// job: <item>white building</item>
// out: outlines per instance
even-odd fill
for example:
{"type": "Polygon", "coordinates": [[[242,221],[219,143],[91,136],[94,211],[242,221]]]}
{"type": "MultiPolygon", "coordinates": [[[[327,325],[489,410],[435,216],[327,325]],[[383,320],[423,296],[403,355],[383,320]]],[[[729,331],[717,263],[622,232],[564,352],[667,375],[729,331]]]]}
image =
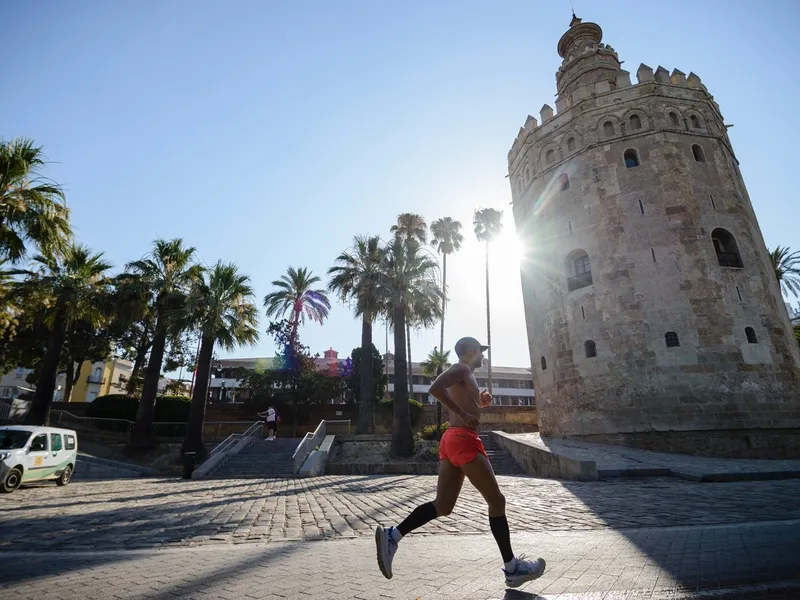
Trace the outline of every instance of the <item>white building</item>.
{"type": "MultiPolygon", "coordinates": [[[[533,377],[530,368],[508,367],[492,365],[492,393],[495,405],[518,406],[529,406],[534,405],[533,377]]],[[[424,404],[434,404],[435,400],[428,392],[432,379],[423,374],[421,363],[412,362],[413,393],[408,396],[424,404]]],[[[394,365],[393,354],[384,355],[384,360],[388,365],[388,375],[389,379],[387,393],[390,397],[394,390],[394,365]]],[[[485,358],[483,366],[474,372],[476,378],[481,389],[487,388],[488,371],[487,367],[488,362],[485,358]]]]}

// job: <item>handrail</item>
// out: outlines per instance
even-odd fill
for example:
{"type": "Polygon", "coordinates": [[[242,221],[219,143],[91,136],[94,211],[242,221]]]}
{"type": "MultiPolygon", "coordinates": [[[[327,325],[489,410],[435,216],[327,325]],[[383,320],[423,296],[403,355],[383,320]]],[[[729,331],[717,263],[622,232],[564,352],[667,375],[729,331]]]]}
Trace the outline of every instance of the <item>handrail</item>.
{"type": "Polygon", "coordinates": [[[327,432],[327,424],[325,420],[322,420],[317,427],[313,434],[307,433],[297,447],[293,455],[294,473],[297,473],[305,460],[311,452],[321,444],[325,437],[327,432]]]}
{"type": "Polygon", "coordinates": [[[212,450],[209,454],[209,458],[214,455],[227,450],[236,444],[235,443],[244,438],[253,437],[258,432],[262,431],[264,422],[259,420],[255,422],[243,433],[235,433],[230,435],[221,443],[212,450]]]}

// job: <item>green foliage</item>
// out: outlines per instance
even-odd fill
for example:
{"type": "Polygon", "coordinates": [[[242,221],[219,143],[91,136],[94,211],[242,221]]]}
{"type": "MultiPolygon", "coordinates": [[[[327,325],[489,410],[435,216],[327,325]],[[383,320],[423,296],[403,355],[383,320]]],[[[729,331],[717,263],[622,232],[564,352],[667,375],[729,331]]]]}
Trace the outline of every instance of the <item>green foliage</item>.
{"type": "MultiPolygon", "coordinates": [[[[436,432],[436,425],[428,425],[423,427],[422,428],[420,433],[421,435],[421,439],[426,440],[433,440],[438,439],[436,432]]],[[[440,434],[444,435],[444,433],[449,427],[449,422],[445,422],[441,424],[440,430],[440,434]]]]}
{"type": "MultiPolygon", "coordinates": [[[[112,394],[97,398],[87,406],[86,415],[90,417],[123,419],[134,421],[138,409],[139,399],[130,397],[123,394],[112,394]]],[[[154,422],[166,422],[185,423],[188,419],[191,401],[189,397],[177,396],[159,396],[156,401],[154,422]]]]}
{"type": "MultiPolygon", "coordinates": [[[[410,424],[413,426],[418,422],[422,409],[423,404],[413,399],[409,399],[410,424]]],[[[394,414],[393,399],[381,401],[378,405],[380,411],[391,416],[394,414]]]]}
{"type": "MultiPolygon", "coordinates": [[[[378,349],[372,343],[372,367],[373,397],[369,400],[374,403],[380,401],[384,396],[388,378],[384,371],[383,364],[383,359],[378,349]]],[[[356,403],[360,403],[360,391],[362,368],[362,351],[361,346],[353,349],[351,354],[352,364],[352,371],[346,382],[349,393],[356,403]]]]}

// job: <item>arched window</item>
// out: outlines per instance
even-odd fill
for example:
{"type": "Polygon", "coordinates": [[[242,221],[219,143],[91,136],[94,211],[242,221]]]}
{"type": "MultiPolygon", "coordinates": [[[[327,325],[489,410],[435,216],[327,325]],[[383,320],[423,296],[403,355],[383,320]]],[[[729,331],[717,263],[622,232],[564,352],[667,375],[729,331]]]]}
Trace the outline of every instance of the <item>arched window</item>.
{"type": "Polygon", "coordinates": [[[553,163],[555,158],[555,154],[553,149],[551,149],[546,152],[545,159],[546,163],[549,164],[553,163]]]}
{"type": "Polygon", "coordinates": [[[93,371],[93,376],[92,374],[91,382],[97,383],[101,382],[102,378],[102,370],[100,367],[96,367],[93,371]]]}
{"type": "Polygon", "coordinates": [[[603,126],[604,134],[604,135],[609,136],[613,136],[615,132],[613,123],[610,121],[606,121],[603,126]]]}
{"type": "Polygon", "coordinates": [[[541,363],[541,370],[543,371],[547,369],[547,365],[546,360],[544,356],[542,356],[540,361],[541,363]]]}
{"type": "Polygon", "coordinates": [[[725,267],[742,268],[743,265],[736,241],[732,234],[726,230],[721,228],[717,228],[712,231],[711,236],[719,265],[725,267]]]}
{"type": "Polygon", "coordinates": [[[669,115],[670,120],[672,125],[677,127],[680,126],[680,121],[678,115],[674,112],[670,112],[669,115]]]}
{"type": "Polygon", "coordinates": [[[753,328],[751,327],[746,327],[745,332],[748,343],[754,344],[758,343],[757,337],[755,332],[753,328]]]}
{"type": "Polygon", "coordinates": [[[565,266],[567,273],[568,292],[592,285],[593,284],[590,259],[584,250],[575,250],[568,255],[565,266]]]}
{"type": "Polygon", "coordinates": [[[697,144],[692,144],[692,151],[694,158],[696,162],[706,162],[706,159],[703,148],[697,144]]]}
{"type": "Polygon", "coordinates": [[[639,161],[638,154],[635,149],[627,149],[624,153],[624,160],[626,168],[638,167],[640,163],[639,161]]]}
{"type": "Polygon", "coordinates": [[[592,358],[597,356],[596,350],[596,346],[595,342],[591,340],[587,340],[584,345],[586,358],[592,358]]]}
{"type": "Polygon", "coordinates": [[[665,339],[666,347],[670,348],[673,347],[679,347],[680,345],[678,334],[675,332],[670,331],[665,334],[665,339]]]}
{"type": "Polygon", "coordinates": [[[701,127],[700,124],[699,118],[695,115],[691,115],[690,118],[690,126],[695,129],[699,129],[701,127]]]}
{"type": "Polygon", "coordinates": [[[570,184],[568,174],[563,173],[559,175],[559,185],[560,191],[564,191],[570,188],[570,184]]]}
{"type": "Polygon", "coordinates": [[[570,137],[567,141],[567,149],[572,152],[575,148],[576,144],[574,137],[570,137]]]}
{"type": "Polygon", "coordinates": [[[639,116],[635,114],[631,116],[629,120],[630,124],[632,130],[638,130],[642,128],[641,120],[639,116]]]}

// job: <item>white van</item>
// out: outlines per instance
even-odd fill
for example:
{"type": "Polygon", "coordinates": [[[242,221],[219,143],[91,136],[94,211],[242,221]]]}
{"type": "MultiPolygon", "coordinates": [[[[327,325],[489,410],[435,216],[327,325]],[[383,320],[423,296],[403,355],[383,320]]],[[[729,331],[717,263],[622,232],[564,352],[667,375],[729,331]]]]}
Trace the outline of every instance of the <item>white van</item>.
{"type": "Polygon", "coordinates": [[[55,480],[58,486],[68,485],[75,467],[77,454],[77,435],[75,431],[41,426],[8,425],[0,427],[0,492],[9,493],[14,491],[22,484],[36,481],[55,480]]]}

